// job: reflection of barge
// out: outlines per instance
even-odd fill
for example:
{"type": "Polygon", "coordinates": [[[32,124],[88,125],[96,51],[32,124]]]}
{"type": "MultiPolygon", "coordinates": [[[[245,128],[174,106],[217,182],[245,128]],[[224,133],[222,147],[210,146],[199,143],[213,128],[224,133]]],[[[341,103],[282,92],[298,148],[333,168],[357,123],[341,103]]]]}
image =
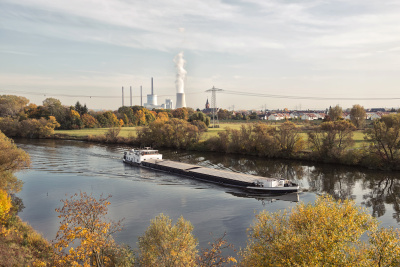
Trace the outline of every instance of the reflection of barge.
{"type": "Polygon", "coordinates": [[[239,187],[250,190],[261,191],[272,193],[281,193],[296,192],[300,189],[298,185],[288,180],[262,177],[228,171],[214,169],[178,162],[166,160],[162,160],[162,155],[156,150],[147,148],[143,149],[133,149],[124,153],[123,162],[130,164],[172,173],[195,179],[219,184],[239,187]]]}

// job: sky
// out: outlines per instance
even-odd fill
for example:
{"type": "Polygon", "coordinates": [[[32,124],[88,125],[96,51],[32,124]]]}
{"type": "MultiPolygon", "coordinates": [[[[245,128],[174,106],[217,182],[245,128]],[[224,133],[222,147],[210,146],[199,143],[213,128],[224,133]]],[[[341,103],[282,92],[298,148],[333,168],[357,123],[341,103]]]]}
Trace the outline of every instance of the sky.
{"type": "Polygon", "coordinates": [[[0,0],[0,95],[7,94],[22,95],[37,105],[48,97],[58,98],[65,105],[73,105],[77,102],[86,103],[89,109],[118,109],[122,104],[122,86],[125,92],[124,105],[130,105],[130,86],[133,92],[133,105],[140,105],[140,85],[143,89],[143,103],[147,102],[145,96],[150,93],[152,76],[159,105],[170,97],[175,104],[177,90],[175,86],[178,69],[174,61],[178,54],[182,52],[185,65],[184,90],[188,107],[203,109],[207,98],[211,101],[211,93],[206,91],[214,86],[224,90],[217,93],[216,102],[218,107],[231,110],[250,109],[322,109],[337,105],[348,108],[357,103],[367,108],[380,107],[400,107],[400,1],[396,0],[223,0],[150,0],[146,1],[124,0],[0,0]]]}

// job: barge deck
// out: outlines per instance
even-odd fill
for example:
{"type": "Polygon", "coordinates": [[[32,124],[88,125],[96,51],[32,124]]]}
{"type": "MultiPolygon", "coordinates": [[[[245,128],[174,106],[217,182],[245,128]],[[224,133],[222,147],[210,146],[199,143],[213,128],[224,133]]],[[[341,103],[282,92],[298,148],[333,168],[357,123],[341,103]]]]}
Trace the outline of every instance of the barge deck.
{"type": "Polygon", "coordinates": [[[141,165],[148,168],[159,170],[172,173],[199,180],[210,182],[217,184],[227,185],[245,188],[249,190],[255,190],[259,191],[261,190],[271,192],[281,193],[298,192],[298,185],[288,186],[262,187],[261,183],[269,182],[271,183],[283,181],[273,178],[269,178],[222,170],[214,169],[178,162],[167,160],[150,159],[142,162],[141,165]]]}

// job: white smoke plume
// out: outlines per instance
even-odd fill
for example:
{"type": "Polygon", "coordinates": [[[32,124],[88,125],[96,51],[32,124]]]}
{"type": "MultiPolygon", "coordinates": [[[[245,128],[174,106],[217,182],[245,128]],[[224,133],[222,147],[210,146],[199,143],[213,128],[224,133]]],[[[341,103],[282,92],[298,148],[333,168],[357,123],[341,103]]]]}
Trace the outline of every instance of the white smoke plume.
{"type": "Polygon", "coordinates": [[[176,77],[176,81],[175,81],[177,93],[184,93],[184,82],[187,72],[184,68],[184,66],[186,62],[183,58],[183,52],[181,52],[175,56],[174,61],[176,65],[177,72],[176,77]]]}

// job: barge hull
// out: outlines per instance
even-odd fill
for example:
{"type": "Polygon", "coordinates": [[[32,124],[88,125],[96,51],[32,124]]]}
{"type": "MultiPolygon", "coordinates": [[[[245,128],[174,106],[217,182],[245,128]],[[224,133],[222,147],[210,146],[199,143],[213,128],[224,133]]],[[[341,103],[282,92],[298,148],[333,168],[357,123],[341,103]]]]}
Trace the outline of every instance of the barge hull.
{"type": "Polygon", "coordinates": [[[190,178],[213,183],[216,184],[238,187],[248,190],[269,193],[274,193],[278,194],[296,192],[300,189],[298,185],[288,186],[264,187],[257,186],[258,182],[262,180],[276,180],[276,179],[257,176],[221,170],[214,169],[178,162],[166,160],[156,160],[151,160],[143,161],[139,164],[125,160],[123,162],[133,165],[158,170],[165,172],[171,173],[190,178]]]}

